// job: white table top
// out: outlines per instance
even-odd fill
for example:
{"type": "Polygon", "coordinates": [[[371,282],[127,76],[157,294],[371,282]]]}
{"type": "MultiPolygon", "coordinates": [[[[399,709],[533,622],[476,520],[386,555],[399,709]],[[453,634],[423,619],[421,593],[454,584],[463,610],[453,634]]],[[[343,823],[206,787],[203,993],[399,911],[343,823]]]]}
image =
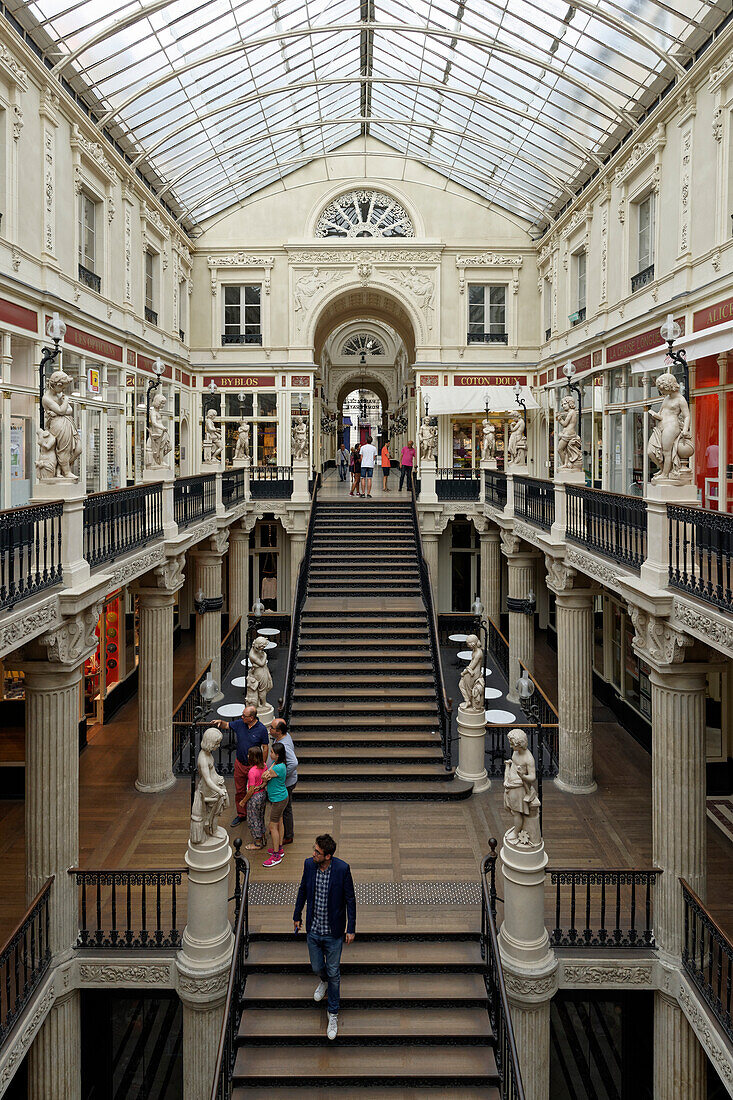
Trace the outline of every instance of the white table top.
{"type": "Polygon", "coordinates": [[[273,641],[268,641],[265,648],[268,650],[273,648],[277,648],[277,643],[273,641]]]}
{"type": "Polygon", "coordinates": [[[473,656],[473,651],[469,650],[464,650],[457,653],[457,658],[466,661],[470,661],[473,656]]]}
{"type": "Polygon", "coordinates": [[[469,635],[461,633],[449,635],[449,640],[452,642],[461,643],[466,641],[469,635]]]}
{"type": "Polygon", "coordinates": [[[257,634],[261,635],[271,637],[277,636],[281,632],[279,628],[269,627],[258,628],[257,634]]]}

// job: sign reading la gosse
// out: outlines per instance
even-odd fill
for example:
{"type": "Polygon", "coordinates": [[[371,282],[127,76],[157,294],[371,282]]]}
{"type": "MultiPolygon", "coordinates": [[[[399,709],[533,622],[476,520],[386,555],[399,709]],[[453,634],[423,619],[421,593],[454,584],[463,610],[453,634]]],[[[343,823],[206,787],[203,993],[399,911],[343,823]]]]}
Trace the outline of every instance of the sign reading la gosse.
{"type": "Polygon", "coordinates": [[[456,375],[453,381],[454,386],[480,386],[487,387],[491,386],[508,385],[514,386],[518,381],[520,385],[527,385],[526,375],[511,376],[487,375],[456,375]]]}
{"type": "Polygon", "coordinates": [[[204,376],[203,381],[204,387],[208,386],[212,381],[221,389],[275,388],[275,376],[237,375],[228,375],[226,376],[204,376]]]}

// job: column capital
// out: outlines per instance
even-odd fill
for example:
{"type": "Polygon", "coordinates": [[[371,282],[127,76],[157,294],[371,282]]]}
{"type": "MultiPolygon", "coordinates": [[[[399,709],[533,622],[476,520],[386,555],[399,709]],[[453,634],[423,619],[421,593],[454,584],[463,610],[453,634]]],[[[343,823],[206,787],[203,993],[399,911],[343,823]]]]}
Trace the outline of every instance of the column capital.
{"type": "Polygon", "coordinates": [[[75,673],[84,661],[95,651],[98,641],[95,631],[103,605],[103,601],[97,601],[73,615],[65,617],[60,625],[40,636],[38,640],[21,651],[17,667],[27,667],[39,672],[48,663],[48,674],[59,674],[63,667],[75,673]],[[45,663],[38,652],[39,647],[44,647],[48,655],[45,663]],[[62,666],[55,670],[53,666],[62,666]]]}
{"type": "Polygon", "coordinates": [[[256,523],[256,516],[252,515],[240,517],[239,521],[231,525],[229,529],[229,534],[230,542],[247,540],[256,523]]]}
{"type": "Polygon", "coordinates": [[[498,528],[487,520],[486,525],[483,529],[477,528],[478,530],[481,542],[493,542],[497,544],[500,542],[500,532],[498,528]]]}
{"type": "Polygon", "coordinates": [[[538,1005],[550,1000],[559,989],[559,966],[556,956],[551,952],[548,963],[534,972],[522,969],[514,969],[512,962],[502,955],[502,963],[507,994],[511,1002],[527,1007],[538,1005]]]}
{"type": "Polygon", "coordinates": [[[187,965],[180,953],[176,960],[176,985],[181,1001],[188,1007],[194,1010],[207,1011],[222,1004],[226,997],[230,968],[230,962],[209,970],[201,970],[187,965]]]}
{"type": "Polygon", "coordinates": [[[149,596],[156,594],[164,595],[168,594],[172,596],[182,587],[185,581],[185,554],[177,554],[166,558],[164,562],[156,567],[149,573],[138,579],[133,585],[133,590],[139,594],[145,594],[149,596]]]}
{"type": "Polygon", "coordinates": [[[221,528],[192,548],[190,553],[199,558],[212,557],[221,558],[227,552],[229,539],[229,528],[221,528]]]}
{"type": "Polygon", "coordinates": [[[633,648],[637,655],[655,668],[664,668],[668,666],[678,666],[684,662],[686,649],[694,645],[694,639],[673,626],[667,618],[656,616],[644,609],[633,604],[628,604],[629,612],[635,631],[633,642],[633,648]]]}

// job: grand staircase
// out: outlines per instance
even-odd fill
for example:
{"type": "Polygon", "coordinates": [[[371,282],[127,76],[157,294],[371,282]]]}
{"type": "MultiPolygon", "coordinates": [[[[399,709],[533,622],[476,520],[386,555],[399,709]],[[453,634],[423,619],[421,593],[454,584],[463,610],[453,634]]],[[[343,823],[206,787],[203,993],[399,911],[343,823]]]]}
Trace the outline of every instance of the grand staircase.
{"type": "Polygon", "coordinates": [[[429,622],[422,592],[415,527],[410,504],[359,501],[339,503],[315,501],[305,599],[299,621],[289,721],[299,760],[298,799],[361,800],[419,799],[442,800],[469,797],[471,786],[460,781],[444,763],[440,734],[439,690],[432,655],[429,622]]]}
{"type": "Polygon", "coordinates": [[[327,1003],[315,1004],[313,994],[317,980],[310,970],[305,942],[285,933],[252,935],[233,1079],[232,1100],[303,1098],[314,1100],[340,1097],[433,1098],[444,1100],[500,1100],[499,1083],[478,936],[471,933],[398,934],[359,933],[355,942],[343,950],[341,968],[341,1005],[337,1041],[326,1039],[327,1003]]]}

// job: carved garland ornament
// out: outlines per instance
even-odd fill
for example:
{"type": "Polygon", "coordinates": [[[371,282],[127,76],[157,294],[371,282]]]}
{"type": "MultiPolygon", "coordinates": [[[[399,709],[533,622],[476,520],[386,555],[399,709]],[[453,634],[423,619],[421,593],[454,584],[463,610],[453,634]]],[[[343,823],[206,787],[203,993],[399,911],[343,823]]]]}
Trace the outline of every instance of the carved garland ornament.
{"type": "Polygon", "coordinates": [[[395,249],[390,248],[376,249],[366,246],[362,248],[345,250],[339,249],[296,251],[289,254],[289,261],[294,264],[356,264],[364,262],[376,263],[393,262],[402,264],[423,263],[440,263],[441,253],[438,249],[432,250],[420,249],[415,247],[395,249]]]}
{"type": "Polygon", "coordinates": [[[164,561],[165,557],[165,552],[162,546],[148,553],[123,564],[110,572],[114,587],[119,587],[164,561]]]}
{"type": "Polygon", "coordinates": [[[554,992],[557,986],[557,979],[555,973],[535,979],[531,978],[519,978],[509,972],[505,971],[504,975],[507,992],[511,995],[520,996],[535,996],[539,997],[554,992]]]}
{"type": "Polygon", "coordinates": [[[41,636],[41,643],[47,647],[49,659],[60,663],[71,665],[79,663],[86,654],[96,648],[97,640],[95,631],[103,605],[103,601],[98,601],[80,613],[64,620],[59,627],[41,636]]]}
{"type": "Polygon", "coordinates": [[[689,629],[703,635],[706,641],[713,646],[726,649],[729,653],[733,652],[733,628],[709,616],[701,614],[698,609],[676,599],[673,602],[672,619],[684,628],[689,629]]]}
{"type": "Polygon", "coordinates": [[[573,964],[563,966],[563,981],[568,983],[600,985],[652,985],[652,971],[650,967],[609,965],[587,965],[573,964]]]}
{"type": "Polygon", "coordinates": [[[6,1086],[13,1077],[19,1063],[25,1055],[55,1000],[55,991],[52,983],[49,988],[39,1001],[15,1045],[8,1057],[0,1075],[0,1090],[4,1090],[6,1086]]]}
{"type": "Polygon", "coordinates": [[[581,571],[596,577],[603,582],[614,587],[618,585],[623,575],[618,573],[606,565],[573,549],[569,549],[566,554],[566,560],[576,566],[581,571]]]}
{"type": "Polygon", "coordinates": [[[152,985],[172,985],[171,965],[148,965],[100,964],[82,963],[79,969],[80,981],[84,983],[94,983],[99,982],[120,984],[129,983],[142,983],[152,985]]]}
{"type": "Polygon", "coordinates": [[[28,642],[40,632],[59,623],[60,617],[58,597],[52,599],[37,610],[21,616],[0,630],[0,655],[10,652],[21,642],[28,642]]]}
{"type": "Polygon", "coordinates": [[[679,1000],[683,1010],[706,1052],[715,1065],[720,1076],[727,1085],[733,1084],[733,1067],[730,1056],[719,1042],[715,1033],[704,1015],[684,984],[680,985],[679,1000]]]}

